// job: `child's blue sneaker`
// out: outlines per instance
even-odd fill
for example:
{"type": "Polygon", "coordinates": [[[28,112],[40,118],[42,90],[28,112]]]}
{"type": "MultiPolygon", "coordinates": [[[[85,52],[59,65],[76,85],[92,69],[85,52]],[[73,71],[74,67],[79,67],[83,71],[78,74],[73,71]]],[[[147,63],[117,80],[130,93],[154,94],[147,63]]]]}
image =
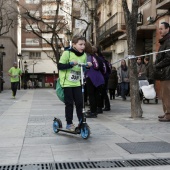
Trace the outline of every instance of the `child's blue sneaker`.
{"type": "Polygon", "coordinates": [[[74,124],[67,124],[66,129],[71,131],[75,131],[75,127],[74,124]]]}

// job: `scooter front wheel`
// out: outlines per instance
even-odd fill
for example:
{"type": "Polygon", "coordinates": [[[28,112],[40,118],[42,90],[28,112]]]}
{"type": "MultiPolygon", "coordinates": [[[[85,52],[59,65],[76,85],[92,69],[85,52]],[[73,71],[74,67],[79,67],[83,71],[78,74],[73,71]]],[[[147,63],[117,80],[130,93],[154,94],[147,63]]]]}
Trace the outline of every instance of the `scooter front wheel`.
{"type": "Polygon", "coordinates": [[[88,125],[87,124],[86,122],[82,127],[81,129],[81,133],[80,133],[82,138],[84,139],[88,139],[88,138],[90,135],[90,129],[88,125]]]}
{"type": "Polygon", "coordinates": [[[62,123],[60,119],[54,118],[53,123],[53,130],[56,134],[57,133],[59,132],[58,128],[62,128],[62,123]]]}

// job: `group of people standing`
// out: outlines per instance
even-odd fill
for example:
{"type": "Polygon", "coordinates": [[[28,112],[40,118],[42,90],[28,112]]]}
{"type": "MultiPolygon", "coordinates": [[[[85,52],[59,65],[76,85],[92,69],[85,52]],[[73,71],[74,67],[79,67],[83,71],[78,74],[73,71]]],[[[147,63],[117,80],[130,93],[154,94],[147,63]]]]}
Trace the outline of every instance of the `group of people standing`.
{"type": "Polygon", "coordinates": [[[81,87],[80,80],[80,74],[81,70],[77,63],[85,63],[86,67],[84,68],[86,92],[89,100],[90,108],[86,115],[87,118],[96,118],[98,114],[104,111],[110,111],[110,102],[107,94],[107,90],[109,75],[111,72],[111,66],[105,58],[101,52],[100,48],[93,46],[88,42],[86,41],[84,37],[80,36],[75,36],[72,40],[72,47],[68,48],[67,50],[63,52],[62,56],[60,58],[58,66],[59,72],[60,83],[64,90],[65,111],[66,123],[67,121],[66,129],[74,131],[75,127],[73,123],[73,109],[75,104],[77,115],[79,122],[82,120],[82,116],[83,102],[81,87]]]}
{"type": "Polygon", "coordinates": [[[87,89],[86,93],[89,99],[90,110],[88,112],[86,116],[88,118],[94,118],[98,116],[96,115],[104,112],[102,111],[109,111],[110,109],[110,102],[108,97],[107,90],[109,75],[111,72],[111,66],[110,64],[105,58],[101,52],[100,47],[97,47],[93,46],[88,42],[86,42],[85,45],[85,50],[87,57],[87,62],[93,63],[92,64],[92,66],[85,71],[86,91],[87,89]]]}
{"type": "MultiPolygon", "coordinates": [[[[122,60],[120,67],[116,68],[112,68],[101,52],[100,48],[91,45],[90,43],[86,42],[85,38],[81,36],[74,36],[72,42],[72,47],[63,52],[62,56],[60,58],[58,66],[59,71],[60,83],[64,90],[65,110],[65,115],[67,124],[66,129],[73,131],[76,129],[73,123],[73,109],[75,104],[77,115],[79,122],[82,121],[82,114],[83,104],[82,91],[80,81],[80,74],[81,70],[77,63],[82,63],[86,64],[85,73],[85,78],[87,89],[87,93],[89,97],[90,110],[85,117],[92,118],[97,117],[97,114],[110,110],[110,103],[107,91],[109,88],[110,100],[115,99],[115,92],[117,85],[120,87],[122,100],[126,100],[126,96],[129,88],[129,72],[128,67],[125,60],[122,60]]],[[[149,61],[149,57],[144,57],[144,63],[142,63],[142,58],[140,57],[137,58],[137,66],[138,78],[139,80],[147,78],[150,84],[154,83],[154,80],[160,80],[161,88],[161,95],[164,113],[164,114],[159,116],[159,121],[170,121],[170,65],[170,52],[158,53],[155,63],[155,71],[153,71],[153,65],[149,61]],[[152,76],[154,72],[156,78],[152,76]]],[[[160,43],[161,45],[159,51],[164,50],[170,49],[170,27],[168,23],[164,22],[160,24],[159,32],[161,36],[160,43]]],[[[11,79],[12,97],[15,98],[19,79],[22,74],[21,70],[17,66],[16,61],[13,66],[8,73],[11,79]]],[[[117,92],[119,92],[119,88],[117,88],[117,92]]]]}

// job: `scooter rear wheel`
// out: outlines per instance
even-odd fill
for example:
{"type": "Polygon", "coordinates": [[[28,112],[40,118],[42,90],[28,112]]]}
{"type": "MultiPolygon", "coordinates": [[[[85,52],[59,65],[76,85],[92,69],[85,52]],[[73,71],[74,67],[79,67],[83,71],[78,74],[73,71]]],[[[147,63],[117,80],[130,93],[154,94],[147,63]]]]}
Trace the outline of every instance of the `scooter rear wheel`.
{"type": "Polygon", "coordinates": [[[88,125],[86,124],[88,123],[84,124],[82,128],[81,129],[81,137],[84,139],[88,139],[88,138],[90,135],[90,129],[88,125]]]}
{"type": "Polygon", "coordinates": [[[62,123],[60,119],[55,118],[53,122],[53,130],[56,134],[57,133],[59,132],[58,128],[62,128],[62,123]]]}

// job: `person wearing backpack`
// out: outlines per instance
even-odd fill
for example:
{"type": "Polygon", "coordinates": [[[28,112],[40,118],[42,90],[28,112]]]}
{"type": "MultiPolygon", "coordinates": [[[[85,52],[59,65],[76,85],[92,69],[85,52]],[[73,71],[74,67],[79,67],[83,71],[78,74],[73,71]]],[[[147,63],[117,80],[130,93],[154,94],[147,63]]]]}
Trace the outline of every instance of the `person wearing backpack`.
{"type": "MultiPolygon", "coordinates": [[[[97,51],[96,47],[92,47],[92,45],[88,42],[86,42],[85,51],[87,55],[87,61],[92,63],[92,66],[88,69],[86,71],[86,79],[87,91],[89,98],[90,110],[86,115],[87,118],[96,118],[98,113],[98,108],[101,108],[102,110],[102,103],[103,105],[102,98],[102,86],[104,83],[104,79],[102,74],[100,71],[100,67],[102,67],[101,63],[99,59],[95,54],[96,50],[97,51]]],[[[101,109],[100,114],[102,111],[101,109]]]]}
{"type": "Polygon", "coordinates": [[[100,59],[102,62],[103,66],[101,71],[105,81],[105,83],[103,87],[103,107],[104,107],[103,111],[109,111],[111,110],[109,98],[107,93],[108,91],[108,84],[109,76],[111,72],[112,68],[111,69],[111,64],[106,60],[101,51],[100,47],[97,47],[97,54],[100,59]]]}

